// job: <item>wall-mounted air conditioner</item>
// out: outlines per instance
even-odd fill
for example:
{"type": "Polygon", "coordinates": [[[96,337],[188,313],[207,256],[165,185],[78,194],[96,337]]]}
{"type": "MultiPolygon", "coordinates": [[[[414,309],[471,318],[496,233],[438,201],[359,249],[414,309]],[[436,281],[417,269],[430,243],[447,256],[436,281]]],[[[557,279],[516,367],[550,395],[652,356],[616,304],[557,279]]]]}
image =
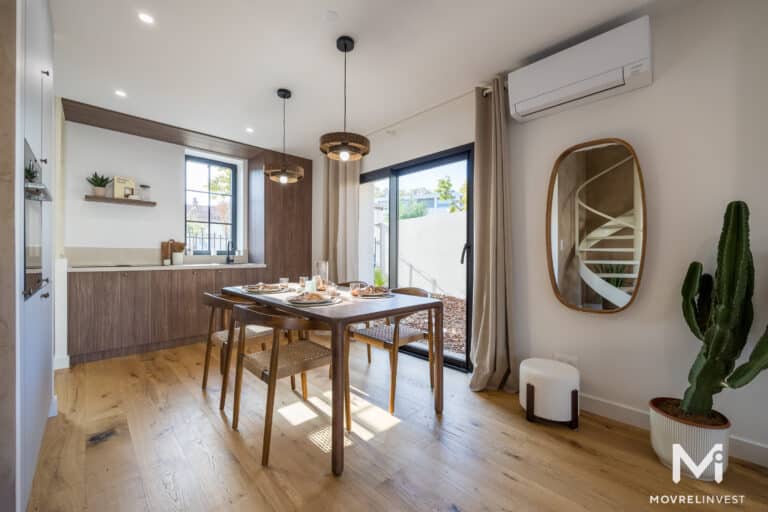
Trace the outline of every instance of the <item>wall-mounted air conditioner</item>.
{"type": "Polygon", "coordinates": [[[563,110],[569,107],[627,92],[652,83],[650,28],[648,15],[633,21],[517,70],[509,72],[507,82],[511,116],[518,121],[525,121],[563,110]]]}

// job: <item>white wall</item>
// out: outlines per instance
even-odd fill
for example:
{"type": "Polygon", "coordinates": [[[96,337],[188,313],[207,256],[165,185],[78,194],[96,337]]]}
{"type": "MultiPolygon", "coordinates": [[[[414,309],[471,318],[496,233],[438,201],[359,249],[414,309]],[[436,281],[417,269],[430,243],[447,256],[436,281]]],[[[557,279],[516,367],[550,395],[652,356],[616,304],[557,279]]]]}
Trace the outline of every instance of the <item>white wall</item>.
{"type": "MultiPolygon", "coordinates": [[[[160,242],[169,239],[184,240],[185,186],[185,153],[204,155],[181,146],[71,122],[65,122],[63,142],[64,182],[64,246],[68,248],[77,247],[101,248],[158,249],[160,242]],[[84,179],[95,171],[110,176],[125,176],[134,178],[137,184],[150,184],[153,201],[158,203],[153,208],[86,202],[83,195],[90,193],[91,187],[84,179]]],[[[239,193],[244,194],[242,170],[244,166],[241,161],[214,156],[239,165],[239,193]]]]}
{"type": "MultiPolygon", "coordinates": [[[[514,175],[513,216],[514,316],[514,345],[519,359],[531,356],[551,356],[555,351],[578,356],[586,408],[643,424],[648,400],[656,396],[680,396],[685,389],[687,372],[701,344],[689,331],[681,316],[680,285],[690,260],[700,259],[711,272],[724,209],[729,200],[746,199],[752,210],[752,248],[756,265],[755,320],[752,338],[744,352],[748,354],[768,320],[768,205],[764,198],[768,177],[764,143],[768,128],[768,67],[766,62],[768,2],[689,2],[652,19],[654,82],[650,87],[520,125],[510,121],[511,171],[514,175]],[[648,213],[646,269],[636,302],[626,312],[601,316],[568,310],[556,300],[548,280],[545,249],[545,211],[547,186],[551,168],[560,152],[573,144],[602,137],[621,137],[635,146],[645,178],[648,213]]],[[[763,449],[746,453],[738,441],[735,454],[767,464],[768,434],[768,374],[762,374],[748,387],[719,394],[714,404],[734,423],[734,436],[764,444],[763,449]]]]}
{"type": "Polygon", "coordinates": [[[185,155],[183,147],[72,122],[65,122],[64,145],[65,200],[64,247],[138,248],[157,248],[161,240],[184,240],[184,163],[185,155]],[[126,176],[135,178],[137,183],[148,183],[152,188],[152,199],[158,203],[155,208],[145,208],[86,202],[82,197],[90,192],[90,186],[84,179],[94,172],[111,176],[126,176]]]}

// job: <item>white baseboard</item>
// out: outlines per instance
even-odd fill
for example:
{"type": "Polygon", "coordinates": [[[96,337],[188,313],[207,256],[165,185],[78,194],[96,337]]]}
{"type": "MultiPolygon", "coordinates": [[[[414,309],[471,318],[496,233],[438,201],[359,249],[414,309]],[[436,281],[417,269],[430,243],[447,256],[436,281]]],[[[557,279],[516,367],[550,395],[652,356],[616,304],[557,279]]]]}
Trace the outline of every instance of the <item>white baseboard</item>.
{"type": "Polygon", "coordinates": [[[53,395],[53,396],[50,403],[48,417],[53,417],[57,416],[58,412],[58,404],[57,395],[53,395]]]}
{"type": "MultiPolygon", "coordinates": [[[[649,431],[649,414],[647,410],[642,410],[612,401],[581,393],[581,409],[598,415],[603,416],[644,429],[649,431]]],[[[731,436],[730,443],[730,455],[768,468],[768,445],[752,440],[737,436],[731,436]]]]}
{"type": "Polygon", "coordinates": [[[70,368],[70,359],[68,355],[58,355],[54,357],[53,365],[55,370],[70,368]]]}

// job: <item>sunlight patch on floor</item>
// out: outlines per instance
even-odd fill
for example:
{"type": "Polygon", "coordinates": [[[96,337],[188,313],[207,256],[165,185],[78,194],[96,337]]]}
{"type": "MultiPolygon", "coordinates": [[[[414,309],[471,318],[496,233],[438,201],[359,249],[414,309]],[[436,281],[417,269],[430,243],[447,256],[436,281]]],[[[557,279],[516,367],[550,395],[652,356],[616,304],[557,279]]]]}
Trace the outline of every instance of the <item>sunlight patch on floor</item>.
{"type": "Polygon", "coordinates": [[[280,408],[277,412],[287,420],[291,425],[296,426],[316,418],[319,417],[313,410],[302,402],[296,402],[280,408]]]}
{"type": "MultiPolygon", "coordinates": [[[[308,440],[323,451],[325,453],[330,453],[332,448],[331,437],[331,426],[326,426],[308,435],[308,440]]],[[[345,436],[344,439],[344,444],[345,448],[353,445],[352,441],[345,436]]]]}

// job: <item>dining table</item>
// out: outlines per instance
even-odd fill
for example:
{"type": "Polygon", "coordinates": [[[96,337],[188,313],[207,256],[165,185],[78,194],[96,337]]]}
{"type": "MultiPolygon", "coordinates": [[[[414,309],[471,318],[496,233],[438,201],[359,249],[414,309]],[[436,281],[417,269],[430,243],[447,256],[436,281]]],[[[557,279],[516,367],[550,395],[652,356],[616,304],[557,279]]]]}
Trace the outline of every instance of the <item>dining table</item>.
{"type": "MultiPolygon", "coordinates": [[[[380,298],[364,298],[352,296],[348,291],[340,291],[339,300],[332,304],[319,306],[296,305],[287,300],[297,294],[296,290],[279,293],[251,293],[243,286],[222,287],[222,293],[248,299],[260,304],[271,306],[301,317],[317,320],[327,324],[331,335],[332,364],[334,368],[344,368],[344,353],[345,333],[351,325],[379,319],[430,310],[434,310],[434,407],[437,414],[442,414],[443,406],[443,346],[443,302],[437,298],[416,296],[392,293],[380,298]]],[[[337,477],[344,472],[344,395],[346,371],[332,371],[331,439],[332,449],[332,471],[337,477]]]]}

